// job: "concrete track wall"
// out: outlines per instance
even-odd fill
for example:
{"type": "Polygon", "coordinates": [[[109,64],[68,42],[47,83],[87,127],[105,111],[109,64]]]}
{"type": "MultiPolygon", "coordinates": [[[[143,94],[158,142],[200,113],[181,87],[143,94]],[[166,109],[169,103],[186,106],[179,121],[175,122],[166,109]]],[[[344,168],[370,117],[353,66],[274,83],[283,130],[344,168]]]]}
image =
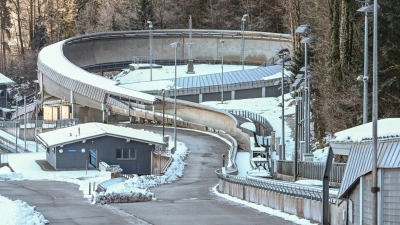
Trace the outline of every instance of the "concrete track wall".
{"type": "MultiPolygon", "coordinates": [[[[104,63],[128,61],[132,60],[132,56],[140,56],[149,57],[149,38],[146,36],[135,36],[130,38],[126,37],[124,38],[92,39],[63,46],[63,51],[66,58],[79,67],[104,63]]],[[[229,61],[240,61],[241,41],[241,36],[223,35],[217,36],[198,36],[194,35],[192,39],[192,60],[221,60],[222,48],[220,40],[225,40],[224,49],[224,60],[229,61]]],[[[244,51],[245,61],[252,62],[264,62],[275,56],[272,51],[280,48],[289,47],[290,42],[286,40],[272,39],[256,37],[246,34],[244,51]]],[[[189,49],[187,43],[189,43],[188,35],[175,35],[157,37],[157,32],[163,32],[155,30],[152,44],[153,48],[153,60],[170,60],[174,59],[174,49],[169,45],[173,42],[180,42],[181,46],[177,50],[177,60],[187,60],[189,49]]]]}

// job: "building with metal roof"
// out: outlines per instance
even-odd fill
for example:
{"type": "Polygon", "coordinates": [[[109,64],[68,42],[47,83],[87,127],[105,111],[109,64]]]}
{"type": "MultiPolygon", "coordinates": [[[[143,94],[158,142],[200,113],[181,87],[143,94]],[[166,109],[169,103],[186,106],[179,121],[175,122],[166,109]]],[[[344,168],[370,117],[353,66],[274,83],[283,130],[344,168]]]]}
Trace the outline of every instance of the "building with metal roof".
{"type": "Polygon", "coordinates": [[[99,162],[104,162],[110,165],[119,165],[126,174],[138,174],[142,175],[151,173],[151,162],[152,152],[156,150],[165,150],[166,144],[163,140],[162,136],[147,131],[99,123],[87,123],[42,133],[37,135],[36,140],[42,144],[46,149],[46,160],[57,170],[69,170],[90,168],[99,169],[99,162]]]}
{"type": "MultiPolygon", "coordinates": [[[[348,210],[348,224],[372,224],[372,210],[373,210],[371,189],[372,185],[372,159],[373,143],[370,136],[372,135],[371,123],[350,129],[334,134],[342,136],[339,140],[335,139],[329,142],[334,154],[348,155],[347,165],[338,194],[338,197],[347,201],[349,205],[348,210]],[[347,134],[357,132],[357,135],[349,135],[347,134]]],[[[400,203],[400,139],[398,126],[400,119],[386,119],[377,121],[382,123],[378,131],[381,130],[378,134],[378,153],[377,161],[378,187],[380,187],[378,194],[378,218],[379,224],[397,224],[400,220],[400,203]],[[391,124],[389,128],[386,124],[391,124]],[[385,124],[386,129],[382,128],[385,124]]]]}
{"type": "MultiPolygon", "coordinates": [[[[279,65],[271,65],[273,66],[262,67],[246,70],[241,70],[228,72],[224,72],[224,77],[223,84],[221,73],[215,73],[206,75],[177,78],[176,85],[180,89],[177,89],[177,97],[180,99],[198,103],[205,101],[218,101],[221,99],[222,83],[224,86],[224,100],[228,100],[252,98],[271,97],[278,97],[281,93],[280,86],[282,67],[279,65]],[[279,81],[278,84],[275,82],[279,81]]],[[[165,94],[168,98],[174,96],[174,89],[170,90],[165,90],[165,94]]],[[[159,95],[160,90],[149,90],[143,92],[159,95]]],[[[289,91],[290,87],[285,87],[285,92],[289,91]]],[[[165,80],[174,82],[173,78],[165,80]]]]}

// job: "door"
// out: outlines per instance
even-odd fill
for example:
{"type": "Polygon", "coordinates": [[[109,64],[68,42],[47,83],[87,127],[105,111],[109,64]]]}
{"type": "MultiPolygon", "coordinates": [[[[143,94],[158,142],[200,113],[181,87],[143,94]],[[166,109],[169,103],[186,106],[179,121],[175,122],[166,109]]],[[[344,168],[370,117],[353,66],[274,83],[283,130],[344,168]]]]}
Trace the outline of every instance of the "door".
{"type": "Polygon", "coordinates": [[[90,150],[89,151],[89,168],[97,168],[97,150],[92,149],[90,150]]]}

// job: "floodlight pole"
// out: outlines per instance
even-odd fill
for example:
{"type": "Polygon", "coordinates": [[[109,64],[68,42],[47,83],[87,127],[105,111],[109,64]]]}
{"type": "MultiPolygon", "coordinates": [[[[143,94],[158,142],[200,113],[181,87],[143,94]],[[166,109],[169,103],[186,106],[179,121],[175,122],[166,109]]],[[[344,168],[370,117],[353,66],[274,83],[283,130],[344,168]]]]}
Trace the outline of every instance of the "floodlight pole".
{"type": "MultiPolygon", "coordinates": [[[[175,69],[174,86],[174,151],[178,150],[177,149],[177,124],[176,120],[177,112],[176,106],[177,88],[176,84],[177,76],[177,48],[180,47],[180,43],[179,42],[175,42],[171,44],[171,48],[172,46],[175,50],[175,69]]],[[[175,152],[170,152],[173,153],[175,152]]]]}
{"type": "Polygon", "coordinates": [[[372,195],[372,208],[373,206],[372,215],[372,224],[377,224],[378,212],[378,208],[377,195],[380,190],[378,186],[377,177],[377,150],[378,152],[377,145],[378,147],[377,140],[377,134],[378,130],[377,126],[378,114],[378,0],[374,0],[374,11],[373,41],[373,101],[372,120],[373,124],[372,135],[373,139],[372,170],[372,185],[371,189],[372,195]]]}
{"type": "Polygon", "coordinates": [[[310,88],[308,76],[308,59],[307,61],[308,53],[308,45],[306,41],[305,43],[305,89],[305,149],[306,147],[305,152],[308,153],[310,152],[310,88]]]}
{"type": "Polygon", "coordinates": [[[36,148],[36,152],[38,152],[38,143],[36,137],[38,130],[38,107],[37,92],[38,80],[33,81],[35,82],[35,94],[34,98],[35,104],[35,130],[34,135],[35,133],[36,148]]]}
{"type": "Polygon", "coordinates": [[[152,21],[147,21],[147,22],[149,25],[149,52],[150,50],[149,55],[149,59],[150,75],[150,81],[152,81],[152,63],[153,59],[152,42],[152,30],[153,26],[152,21]]]}
{"type": "Polygon", "coordinates": [[[282,154],[282,160],[285,160],[285,136],[284,119],[284,67],[285,59],[285,55],[283,52],[282,57],[282,71],[281,86],[282,104],[282,154]]]}
{"type": "Polygon", "coordinates": [[[165,134],[164,130],[165,126],[164,124],[165,112],[165,91],[166,90],[162,89],[163,103],[163,111],[162,126],[162,134],[164,139],[165,134]]]}
{"type": "Polygon", "coordinates": [[[221,65],[222,63],[221,67],[222,71],[221,77],[222,81],[221,88],[222,92],[221,90],[221,104],[223,104],[224,98],[223,93],[224,95],[224,72],[223,68],[224,64],[224,44],[225,40],[220,40],[220,41],[222,44],[222,48],[221,52],[222,56],[221,65]]]}
{"type": "Polygon", "coordinates": [[[241,56],[242,70],[244,70],[244,30],[246,19],[248,15],[246,14],[244,14],[242,18],[242,30],[241,45],[241,56]]]}
{"type": "Polygon", "coordinates": [[[368,122],[368,12],[365,12],[365,22],[364,41],[364,75],[363,79],[364,83],[363,90],[364,91],[363,96],[363,124],[369,123],[368,122]]]}

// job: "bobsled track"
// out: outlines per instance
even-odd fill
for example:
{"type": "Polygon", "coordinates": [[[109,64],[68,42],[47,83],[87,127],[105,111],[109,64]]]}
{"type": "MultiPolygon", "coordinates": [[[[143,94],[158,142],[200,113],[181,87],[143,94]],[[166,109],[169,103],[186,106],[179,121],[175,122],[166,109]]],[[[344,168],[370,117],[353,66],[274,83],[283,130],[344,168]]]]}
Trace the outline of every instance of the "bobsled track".
{"type": "MultiPolygon", "coordinates": [[[[50,104],[56,101],[71,105],[70,117],[77,118],[82,122],[96,121],[109,122],[131,119],[158,122],[162,121],[161,115],[163,104],[162,97],[131,90],[118,86],[117,82],[95,74],[93,72],[116,71],[127,67],[135,56],[149,56],[149,31],[129,31],[125,32],[111,32],[86,35],[71,38],[46,47],[38,55],[38,77],[43,104],[50,104]]],[[[202,62],[215,63],[220,59],[220,40],[225,39],[224,60],[228,62],[240,64],[241,44],[244,43],[244,59],[245,64],[260,65],[273,59],[275,49],[286,47],[290,44],[291,35],[260,32],[244,32],[244,42],[240,31],[212,30],[192,30],[192,48],[191,52],[194,62],[202,62]]],[[[238,127],[238,121],[232,114],[200,105],[189,101],[178,100],[177,107],[178,126],[196,126],[201,125],[213,130],[224,131],[238,141],[238,145],[241,149],[249,150],[249,135],[241,131],[238,127]]],[[[270,67],[261,67],[257,69],[240,71],[239,78],[229,81],[229,73],[226,79],[225,93],[231,92],[232,99],[278,95],[276,80],[263,80],[262,77],[267,73],[276,73],[282,70],[279,65],[270,67]]],[[[174,61],[174,50],[169,44],[173,42],[181,42],[181,47],[177,49],[177,59],[182,64],[187,62],[189,35],[189,30],[153,30],[152,35],[153,62],[161,64],[174,61]]],[[[199,95],[220,96],[221,81],[217,79],[200,82],[200,86],[191,86],[185,89],[179,89],[177,95],[184,98],[185,93],[199,95]]],[[[165,98],[165,114],[173,115],[173,99],[165,98]]],[[[166,123],[173,123],[168,117],[166,123]]]]}
{"type": "MultiPolygon", "coordinates": [[[[38,76],[42,105],[62,104],[70,107],[69,118],[78,118],[81,123],[94,121],[98,122],[137,121],[158,124],[163,121],[162,111],[164,106],[166,115],[165,124],[173,124],[172,116],[174,112],[174,100],[169,92],[164,100],[155,89],[151,94],[123,88],[117,82],[99,75],[106,71],[116,71],[127,68],[134,58],[138,58],[145,63],[149,63],[149,51],[151,42],[153,63],[161,65],[172,64],[176,59],[179,64],[187,64],[189,54],[195,63],[220,63],[221,53],[221,40],[225,40],[224,59],[226,63],[240,64],[242,52],[245,65],[259,65],[259,69],[245,70],[227,74],[223,90],[228,94],[225,100],[275,96],[279,95],[277,79],[262,79],[266,76],[280,72],[282,67],[278,65],[265,67],[273,60],[274,50],[286,47],[290,49],[291,35],[245,31],[243,37],[241,31],[219,30],[193,30],[190,36],[189,30],[153,30],[151,37],[149,30],[90,34],[71,38],[46,47],[38,55],[38,76]],[[175,50],[169,45],[174,42],[180,42],[181,46],[175,50]]],[[[256,124],[257,134],[268,135],[272,128],[266,119],[247,111],[229,112],[215,109],[196,103],[202,101],[219,100],[222,83],[218,76],[206,76],[194,79],[181,79],[177,95],[177,126],[198,130],[214,132],[230,141],[228,173],[236,171],[235,159],[237,150],[250,151],[255,147],[250,132],[239,127],[241,123],[246,122],[243,117],[251,118],[256,124]]],[[[219,181],[218,190],[232,196],[320,222],[322,218],[322,188],[308,186],[275,180],[233,176],[216,169],[219,181]]],[[[336,225],[343,210],[343,205],[330,204],[331,223],[336,225]]],[[[336,203],[335,196],[329,196],[330,203],[336,203]]]]}

